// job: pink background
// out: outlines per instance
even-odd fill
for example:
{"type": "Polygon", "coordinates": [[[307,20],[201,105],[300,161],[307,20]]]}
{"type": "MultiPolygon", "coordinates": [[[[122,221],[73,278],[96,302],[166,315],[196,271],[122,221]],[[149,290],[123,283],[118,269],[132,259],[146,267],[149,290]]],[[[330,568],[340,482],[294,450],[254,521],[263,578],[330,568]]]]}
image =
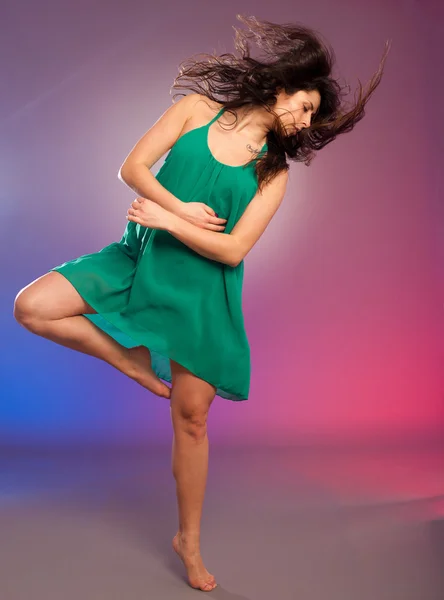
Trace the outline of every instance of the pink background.
{"type": "MultiPolygon", "coordinates": [[[[168,401],[152,395],[104,363],[34,336],[18,325],[11,314],[17,291],[56,265],[119,240],[126,224],[126,209],[136,195],[117,179],[118,169],[134,144],[171,104],[170,88],[180,61],[197,52],[232,52],[233,26],[244,27],[234,16],[239,13],[277,22],[299,21],[320,31],[334,47],[337,59],[336,75],[356,89],[358,77],[365,84],[377,68],[387,38],[393,40],[383,79],[356,128],[320,152],[310,168],[298,163],[291,166],[290,185],[282,207],[245,261],[244,314],[252,352],[252,380],[250,400],[237,404],[217,397],[209,414],[209,439],[276,444],[431,436],[442,433],[444,412],[443,266],[444,262],[442,184],[439,171],[443,155],[441,35],[442,9],[437,2],[391,1],[365,3],[341,1],[299,5],[292,2],[190,2],[173,4],[41,1],[37,4],[7,2],[0,27],[0,131],[1,317],[2,333],[0,432],[3,441],[138,441],[164,439],[171,431],[168,401]]],[[[164,159],[152,168],[157,173],[164,159]]]]}

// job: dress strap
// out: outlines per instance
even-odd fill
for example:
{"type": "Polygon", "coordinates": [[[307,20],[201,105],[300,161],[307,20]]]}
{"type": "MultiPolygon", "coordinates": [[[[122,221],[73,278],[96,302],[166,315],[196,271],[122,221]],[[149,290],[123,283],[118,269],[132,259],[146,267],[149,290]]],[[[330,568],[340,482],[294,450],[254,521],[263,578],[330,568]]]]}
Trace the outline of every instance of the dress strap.
{"type": "Polygon", "coordinates": [[[258,154],[258,157],[263,155],[264,154],[268,151],[268,144],[266,141],[262,148],[258,154]]]}
{"type": "MultiPolygon", "coordinates": [[[[225,110],[225,107],[222,107],[220,110],[211,121],[207,123],[206,128],[210,128],[208,127],[219,118],[225,110]]],[[[265,142],[258,154],[257,158],[261,156],[267,152],[268,150],[268,144],[269,143],[265,142]]]]}
{"type": "Polygon", "coordinates": [[[207,127],[208,127],[221,116],[225,109],[225,107],[222,107],[218,113],[215,116],[208,124],[207,122],[207,127]]]}

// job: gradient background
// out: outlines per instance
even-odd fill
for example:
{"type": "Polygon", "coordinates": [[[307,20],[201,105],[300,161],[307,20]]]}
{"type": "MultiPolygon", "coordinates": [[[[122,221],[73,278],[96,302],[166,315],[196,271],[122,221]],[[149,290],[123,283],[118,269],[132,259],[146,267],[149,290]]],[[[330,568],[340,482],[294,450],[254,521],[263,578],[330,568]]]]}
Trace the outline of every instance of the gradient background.
{"type": "MultiPolygon", "coordinates": [[[[245,260],[244,312],[252,353],[252,380],[250,400],[237,404],[217,397],[209,414],[209,439],[226,442],[272,444],[434,437],[442,434],[444,422],[444,286],[443,282],[444,248],[441,168],[443,152],[441,39],[444,10],[435,1],[317,2],[193,2],[177,3],[54,1],[14,3],[7,0],[2,9],[0,44],[1,84],[0,105],[1,342],[0,437],[5,443],[116,442],[159,441],[172,435],[168,401],[154,396],[106,364],[28,333],[12,318],[14,296],[23,287],[61,262],[95,251],[120,238],[126,224],[125,213],[135,194],[117,179],[118,169],[134,144],[171,104],[170,90],[179,62],[197,52],[232,52],[233,25],[244,27],[234,16],[239,13],[277,22],[299,21],[320,31],[336,50],[336,74],[355,91],[358,78],[365,84],[377,68],[387,39],[393,40],[382,81],[366,108],[366,116],[349,135],[342,136],[318,154],[310,168],[293,163],[286,199],[264,235],[245,260]]],[[[156,174],[164,159],[152,168],[156,174]]]]}

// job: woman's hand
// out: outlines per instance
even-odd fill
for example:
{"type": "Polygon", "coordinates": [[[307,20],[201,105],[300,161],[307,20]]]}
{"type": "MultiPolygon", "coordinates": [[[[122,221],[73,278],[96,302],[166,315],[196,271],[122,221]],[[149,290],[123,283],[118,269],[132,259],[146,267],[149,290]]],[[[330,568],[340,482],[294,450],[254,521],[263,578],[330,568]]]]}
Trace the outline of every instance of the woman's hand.
{"type": "Polygon", "coordinates": [[[183,219],[196,226],[213,231],[220,232],[225,229],[226,219],[219,218],[213,209],[205,204],[200,202],[183,202],[176,214],[183,219]]]}
{"type": "Polygon", "coordinates": [[[148,228],[157,229],[167,229],[168,227],[169,218],[171,218],[171,213],[153,201],[142,197],[137,197],[132,203],[127,212],[127,219],[148,228]]]}

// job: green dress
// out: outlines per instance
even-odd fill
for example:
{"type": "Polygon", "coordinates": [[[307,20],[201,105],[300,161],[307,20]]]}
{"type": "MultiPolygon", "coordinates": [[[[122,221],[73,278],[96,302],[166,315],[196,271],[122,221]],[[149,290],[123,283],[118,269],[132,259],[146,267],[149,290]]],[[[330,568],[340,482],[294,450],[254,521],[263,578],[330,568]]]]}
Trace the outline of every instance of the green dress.
{"type": "MultiPolygon", "coordinates": [[[[83,315],[126,348],[143,345],[150,349],[153,369],[159,378],[171,383],[170,359],[179,363],[199,377],[215,386],[220,397],[235,401],[248,400],[250,381],[250,349],[244,326],[242,307],[243,261],[235,267],[203,257],[164,230],[151,229],[129,221],[121,239],[106,246],[97,252],[80,256],[51,269],[60,273],[68,279],[82,297],[98,313],[83,315]]],[[[209,126],[223,114],[223,107],[210,122],[183,134],[170,150],[156,176],[157,181],[183,202],[202,202],[212,207],[221,218],[227,219],[224,233],[230,233],[257,191],[257,177],[254,167],[255,161],[246,166],[229,166],[215,159],[208,146],[209,126]]],[[[265,143],[259,155],[268,149],[265,143]]]]}

